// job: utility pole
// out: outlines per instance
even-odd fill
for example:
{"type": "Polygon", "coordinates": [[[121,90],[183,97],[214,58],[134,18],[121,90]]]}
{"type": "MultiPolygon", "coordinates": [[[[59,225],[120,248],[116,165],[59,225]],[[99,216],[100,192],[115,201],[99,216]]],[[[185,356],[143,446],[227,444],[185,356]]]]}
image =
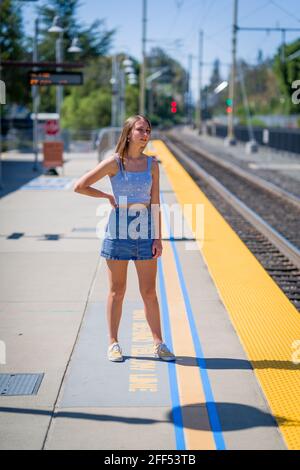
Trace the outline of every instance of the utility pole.
{"type": "Polygon", "coordinates": [[[245,83],[243,70],[241,64],[239,67],[238,75],[240,79],[242,94],[243,95],[244,107],[246,113],[247,119],[247,123],[249,139],[250,139],[246,144],[246,153],[250,154],[258,151],[258,146],[256,141],[255,138],[251,121],[251,118],[249,105],[247,95],[245,83]]]}
{"type": "Polygon", "coordinates": [[[140,114],[144,115],[145,113],[145,87],[146,65],[146,34],[147,12],[147,0],[143,0],[143,8],[142,31],[142,59],[140,77],[140,97],[139,110],[140,114]]]}
{"type": "Polygon", "coordinates": [[[119,116],[120,124],[119,122],[120,127],[123,127],[125,119],[125,72],[122,64],[121,63],[120,70],[120,109],[119,116]]]}
{"type": "MultiPolygon", "coordinates": [[[[59,31],[59,36],[56,40],[56,62],[61,63],[63,62],[63,31],[61,31],[60,33],[59,31]]],[[[59,116],[59,120],[61,120],[61,109],[63,98],[63,86],[59,85],[57,86],[56,87],[56,112],[59,116]]],[[[57,71],[62,71],[62,67],[57,67],[57,71]]],[[[61,126],[61,123],[58,124],[61,126]]]]}
{"type": "Polygon", "coordinates": [[[264,31],[269,33],[269,32],[273,31],[277,32],[281,32],[281,63],[285,62],[285,53],[286,33],[287,31],[292,32],[299,32],[300,28],[294,28],[274,27],[237,27],[237,30],[242,31],[264,31]]]}
{"type": "Polygon", "coordinates": [[[193,58],[192,54],[189,54],[188,59],[188,124],[191,125],[192,125],[193,121],[192,110],[192,64],[193,58]]]}
{"type": "Polygon", "coordinates": [[[196,126],[200,135],[202,132],[202,119],[201,112],[202,106],[201,101],[202,95],[201,97],[202,81],[202,74],[203,52],[203,32],[201,29],[199,32],[199,46],[198,67],[198,104],[196,107],[196,126]]]}
{"type": "Polygon", "coordinates": [[[281,61],[282,63],[285,62],[285,36],[286,32],[285,29],[282,29],[281,33],[282,35],[282,39],[281,56],[281,61]]]}
{"type": "MultiPolygon", "coordinates": [[[[228,115],[228,128],[227,137],[225,140],[225,145],[235,145],[236,142],[234,134],[234,112],[235,108],[234,95],[234,90],[236,78],[236,55],[237,31],[264,31],[268,32],[273,31],[280,31],[282,40],[281,43],[281,63],[285,62],[285,36],[287,31],[300,32],[299,28],[266,27],[239,27],[237,23],[238,21],[238,0],[234,0],[233,28],[232,43],[232,65],[230,85],[229,92],[229,104],[232,110],[228,115]]],[[[242,91],[245,97],[246,93],[245,83],[242,83],[242,91]]],[[[251,130],[250,133],[250,145],[253,141],[255,148],[256,143],[251,136],[251,130]]],[[[244,97],[244,101],[248,99],[244,97]]]]}
{"type": "Polygon", "coordinates": [[[233,22],[232,39],[232,65],[230,81],[229,95],[230,105],[232,109],[228,114],[228,126],[227,137],[225,140],[225,144],[229,146],[231,145],[235,145],[236,143],[234,132],[234,115],[235,105],[234,101],[235,95],[236,66],[236,59],[237,37],[237,33],[238,27],[237,23],[238,15],[238,0],[234,0],[233,22]]]}
{"type": "Polygon", "coordinates": [[[117,58],[115,54],[112,57],[112,76],[111,80],[112,90],[111,114],[111,126],[116,128],[117,124],[117,109],[118,89],[118,81],[117,58]]]}
{"type": "MultiPolygon", "coordinates": [[[[33,147],[35,158],[33,169],[35,171],[39,170],[37,165],[38,161],[38,119],[39,101],[40,99],[39,94],[39,90],[38,86],[32,86],[33,110],[34,115],[33,128],[33,147]]],[[[36,18],[35,23],[35,30],[33,46],[33,62],[38,62],[38,30],[39,26],[38,22],[38,18],[36,18]]],[[[38,70],[35,66],[32,70],[38,70]]]]}

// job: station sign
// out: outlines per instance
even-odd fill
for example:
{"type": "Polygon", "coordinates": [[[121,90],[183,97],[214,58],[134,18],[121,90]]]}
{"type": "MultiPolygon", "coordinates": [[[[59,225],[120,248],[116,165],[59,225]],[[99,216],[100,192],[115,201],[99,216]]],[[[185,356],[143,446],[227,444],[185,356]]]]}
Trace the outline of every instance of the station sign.
{"type": "Polygon", "coordinates": [[[62,86],[66,85],[70,86],[83,85],[83,72],[69,72],[61,71],[63,72],[51,71],[29,71],[29,82],[31,86],[48,86],[54,85],[58,86],[58,85],[62,86]]]}
{"type": "Polygon", "coordinates": [[[57,120],[47,120],[45,124],[45,130],[46,134],[51,135],[56,135],[59,131],[59,121],[57,120]]]}

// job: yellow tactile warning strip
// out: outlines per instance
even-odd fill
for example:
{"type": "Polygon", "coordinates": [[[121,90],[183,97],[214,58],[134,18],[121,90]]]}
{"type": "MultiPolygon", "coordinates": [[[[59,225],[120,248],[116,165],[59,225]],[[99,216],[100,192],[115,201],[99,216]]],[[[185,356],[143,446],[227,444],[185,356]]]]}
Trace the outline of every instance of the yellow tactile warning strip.
{"type": "MultiPolygon", "coordinates": [[[[152,141],[152,147],[160,160],[180,205],[189,204],[204,204],[204,240],[196,234],[197,243],[221,298],[250,361],[271,409],[289,449],[300,449],[300,364],[296,364],[299,359],[300,316],[296,309],[241,240],[207,198],[201,190],[164,144],[160,141],[152,141]]],[[[195,220],[187,212],[188,222],[194,233],[196,228],[195,220]]]]}

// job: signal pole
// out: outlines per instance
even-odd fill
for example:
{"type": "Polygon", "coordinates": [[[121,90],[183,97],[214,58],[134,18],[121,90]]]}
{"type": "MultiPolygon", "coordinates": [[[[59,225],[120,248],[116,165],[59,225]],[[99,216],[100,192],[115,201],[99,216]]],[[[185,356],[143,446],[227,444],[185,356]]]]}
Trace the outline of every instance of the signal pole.
{"type": "MultiPolygon", "coordinates": [[[[285,35],[287,31],[300,31],[300,28],[292,28],[270,27],[239,27],[237,23],[238,23],[238,0],[234,0],[233,24],[232,45],[232,67],[230,80],[229,97],[227,101],[228,106],[231,107],[231,111],[228,114],[228,127],[227,136],[225,140],[225,145],[235,145],[236,141],[234,133],[234,117],[235,103],[234,98],[235,92],[236,70],[236,61],[237,39],[237,31],[264,31],[268,32],[273,31],[280,31],[282,36],[281,53],[281,62],[285,62],[285,35]]],[[[244,86],[244,93],[246,93],[245,85],[241,85],[244,86]]]]}
{"type": "Polygon", "coordinates": [[[192,73],[193,55],[191,54],[189,54],[188,59],[188,125],[192,125],[193,124],[193,120],[192,101],[192,73]]]}
{"type": "Polygon", "coordinates": [[[201,101],[202,75],[203,53],[203,32],[201,29],[199,32],[199,46],[198,67],[198,104],[196,107],[196,114],[195,118],[196,122],[196,126],[200,135],[202,132],[202,121],[201,110],[202,106],[201,105],[201,101]]]}
{"type": "Polygon", "coordinates": [[[142,32],[142,59],[140,77],[140,96],[139,111],[141,115],[145,114],[145,87],[146,65],[146,34],[147,12],[147,0],[143,0],[143,18],[142,23],[143,21],[142,32]]]}
{"type": "Polygon", "coordinates": [[[235,104],[234,99],[236,72],[236,56],[237,36],[237,32],[238,28],[237,24],[238,12],[238,0],[234,0],[233,24],[232,37],[232,65],[230,81],[229,95],[229,99],[231,103],[231,112],[228,113],[228,125],[227,136],[225,140],[225,144],[229,146],[231,145],[235,145],[236,143],[234,132],[234,116],[235,104]]]}

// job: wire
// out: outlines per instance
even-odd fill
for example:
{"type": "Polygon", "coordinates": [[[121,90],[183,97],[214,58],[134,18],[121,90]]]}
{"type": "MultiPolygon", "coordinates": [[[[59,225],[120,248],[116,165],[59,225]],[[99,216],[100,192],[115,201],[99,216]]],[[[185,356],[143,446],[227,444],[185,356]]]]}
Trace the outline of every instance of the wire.
{"type": "MultiPolygon", "coordinates": [[[[246,15],[240,18],[242,20],[247,19],[252,15],[258,11],[266,7],[273,2],[271,1],[273,0],[268,0],[266,3],[252,11],[246,15]]],[[[209,40],[214,37],[225,31],[232,28],[232,23],[231,23],[225,27],[217,32],[207,37],[209,40]]]]}
{"type": "MultiPolygon", "coordinates": [[[[189,33],[185,36],[185,40],[186,46],[187,48],[191,43],[191,37],[194,33],[196,28],[197,29],[200,29],[199,20],[196,15],[196,17],[195,22],[191,28],[189,28],[189,33]]],[[[208,15],[212,9],[213,6],[215,2],[215,0],[211,0],[204,15],[203,20],[201,24],[201,28],[203,31],[203,28],[204,24],[208,17],[208,15]]]]}
{"type": "Polygon", "coordinates": [[[181,12],[180,11],[183,5],[184,1],[185,0],[175,0],[177,9],[173,17],[173,19],[170,23],[170,26],[166,34],[166,35],[168,38],[170,34],[172,29],[174,30],[174,28],[176,24],[178,19],[181,12]]]}
{"type": "Polygon", "coordinates": [[[284,8],[277,4],[275,1],[271,0],[271,4],[273,5],[285,13],[289,16],[296,20],[296,21],[300,22],[300,19],[296,17],[295,18],[295,14],[288,11],[284,8]]]}
{"type": "Polygon", "coordinates": [[[175,0],[176,6],[178,9],[179,10],[180,10],[184,2],[184,0],[175,0]]]}
{"type": "Polygon", "coordinates": [[[201,26],[203,29],[204,24],[208,17],[208,15],[212,9],[213,6],[215,2],[215,0],[211,0],[207,9],[206,14],[205,14],[203,19],[202,22],[201,26]]]}

